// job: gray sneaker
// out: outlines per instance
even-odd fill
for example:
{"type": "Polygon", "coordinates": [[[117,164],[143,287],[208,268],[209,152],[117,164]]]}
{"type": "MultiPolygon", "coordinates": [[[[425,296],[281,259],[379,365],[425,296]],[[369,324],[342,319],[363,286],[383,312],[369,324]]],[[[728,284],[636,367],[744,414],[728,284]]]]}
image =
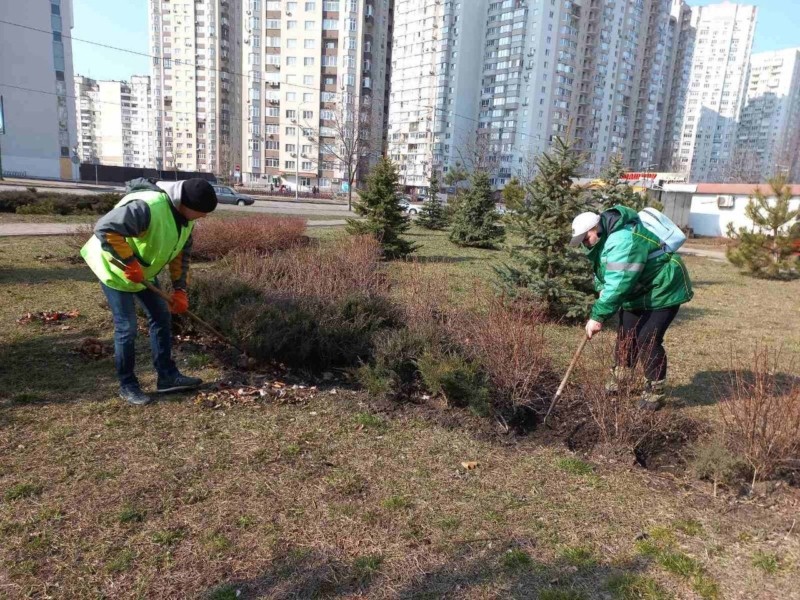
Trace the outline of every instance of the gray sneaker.
{"type": "Polygon", "coordinates": [[[159,379],[157,386],[157,393],[164,393],[181,391],[193,389],[198,387],[203,383],[202,379],[193,377],[185,376],[181,374],[177,374],[176,376],[170,379],[159,379]]]}
{"type": "Polygon", "coordinates": [[[143,406],[151,402],[150,396],[144,394],[138,386],[129,386],[131,387],[120,388],[119,394],[121,398],[131,405],[143,406]]]}

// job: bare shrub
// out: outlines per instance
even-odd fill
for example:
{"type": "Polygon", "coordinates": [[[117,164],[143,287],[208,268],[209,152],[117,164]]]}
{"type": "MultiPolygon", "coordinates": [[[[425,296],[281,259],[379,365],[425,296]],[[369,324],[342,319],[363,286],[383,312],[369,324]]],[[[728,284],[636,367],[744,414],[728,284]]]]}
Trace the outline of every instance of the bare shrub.
{"type": "Polygon", "coordinates": [[[800,376],[781,373],[780,353],[765,347],[756,347],[747,367],[734,358],[730,387],[722,401],[718,405],[728,445],[734,455],[744,460],[751,467],[753,481],[768,479],[776,476],[786,469],[800,469],[800,376]]]}
{"type": "Polygon", "coordinates": [[[380,270],[380,250],[376,241],[365,237],[341,238],[318,247],[293,248],[283,252],[264,256],[256,252],[234,253],[222,260],[217,269],[199,273],[190,290],[197,310],[240,343],[252,357],[263,360],[277,360],[287,364],[312,370],[334,366],[353,366],[371,355],[375,334],[397,323],[396,312],[388,299],[387,288],[380,270]]]}
{"type": "Polygon", "coordinates": [[[514,416],[520,408],[540,408],[554,391],[554,375],[545,337],[543,313],[532,303],[497,296],[484,289],[476,288],[474,295],[476,307],[470,310],[454,310],[447,323],[452,340],[461,350],[466,357],[481,366],[494,390],[493,401],[494,407],[507,416],[514,416]]]}
{"type": "Polygon", "coordinates": [[[74,250],[77,255],[80,250],[94,234],[94,224],[80,224],[73,232],[68,235],[64,236],[65,241],[70,250],[74,250]]]}
{"type": "Polygon", "coordinates": [[[659,411],[641,410],[637,405],[645,384],[645,377],[640,365],[635,367],[618,380],[618,389],[616,393],[607,392],[606,384],[611,378],[610,363],[616,350],[615,339],[609,336],[598,336],[590,342],[583,354],[574,375],[574,391],[571,395],[570,414],[588,412],[594,431],[593,437],[601,444],[635,454],[643,464],[651,456],[663,452],[671,446],[681,445],[697,435],[699,425],[668,407],[659,411]]]}
{"type": "Polygon", "coordinates": [[[282,217],[266,215],[252,215],[245,218],[225,219],[217,218],[207,219],[199,223],[193,233],[192,257],[204,260],[215,260],[235,251],[250,251],[264,254],[291,248],[303,243],[306,224],[305,219],[298,217],[282,217]]]}

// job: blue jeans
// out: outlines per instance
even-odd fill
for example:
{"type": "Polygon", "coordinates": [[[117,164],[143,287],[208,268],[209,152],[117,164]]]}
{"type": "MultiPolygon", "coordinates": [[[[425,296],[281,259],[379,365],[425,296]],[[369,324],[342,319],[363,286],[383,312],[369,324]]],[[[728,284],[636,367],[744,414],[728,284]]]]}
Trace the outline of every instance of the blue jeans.
{"type": "Polygon", "coordinates": [[[124,292],[113,289],[101,283],[102,288],[111,309],[114,325],[115,365],[121,388],[138,387],[138,381],[135,374],[135,341],[137,333],[137,319],[135,301],[138,301],[148,316],[151,347],[154,367],[160,380],[169,380],[177,375],[178,371],[171,355],[171,316],[168,305],[161,297],[148,289],[138,292],[124,292]]]}

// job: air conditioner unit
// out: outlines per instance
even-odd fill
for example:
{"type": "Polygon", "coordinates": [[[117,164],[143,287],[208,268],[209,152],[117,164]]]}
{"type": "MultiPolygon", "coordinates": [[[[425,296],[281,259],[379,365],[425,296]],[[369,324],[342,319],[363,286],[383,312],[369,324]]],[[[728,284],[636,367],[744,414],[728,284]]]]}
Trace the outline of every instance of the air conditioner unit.
{"type": "Polygon", "coordinates": [[[290,156],[294,158],[298,155],[295,153],[290,153],[290,156]]]}

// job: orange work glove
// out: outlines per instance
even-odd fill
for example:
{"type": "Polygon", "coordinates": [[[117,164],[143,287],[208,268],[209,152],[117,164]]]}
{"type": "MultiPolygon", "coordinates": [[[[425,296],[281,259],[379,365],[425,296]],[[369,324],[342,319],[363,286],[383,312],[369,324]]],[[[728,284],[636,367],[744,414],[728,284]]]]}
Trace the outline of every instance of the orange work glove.
{"type": "Polygon", "coordinates": [[[134,283],[140,284],[145,281],[145,276],[143,271],[142,266],[136,259],[127,264],[124,270],[124,274],[126,278],[130,281],[134,283]]]}
{"type": "Polygon", "coordinates": [[[185,290],[175,290],[171,296],[170,307],[170,311],[174,314],[180,314],[185,312],[188,310],[189,304],[188,296],[185,290]]]}

